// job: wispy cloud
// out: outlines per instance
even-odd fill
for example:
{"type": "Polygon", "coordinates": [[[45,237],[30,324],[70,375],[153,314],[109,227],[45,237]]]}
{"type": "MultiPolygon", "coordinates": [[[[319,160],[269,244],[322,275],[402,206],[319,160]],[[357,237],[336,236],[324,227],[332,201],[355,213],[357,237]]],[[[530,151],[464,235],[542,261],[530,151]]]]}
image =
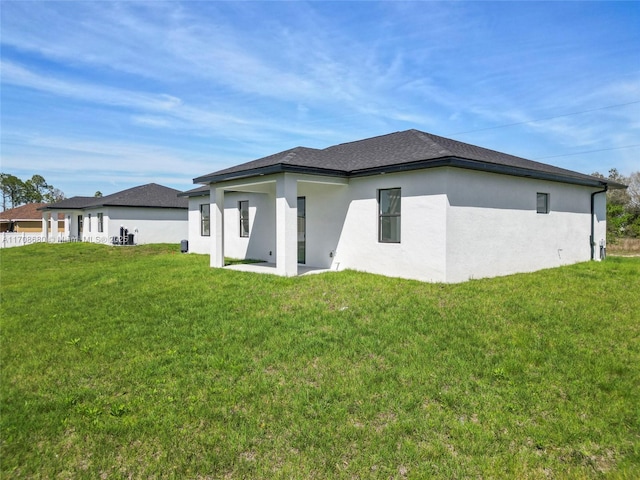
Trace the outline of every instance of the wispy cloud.
{"type": "MultiPolygon", "coordinates": [[[[472,131],[456,138],[516,154],[538,156],[633,143],[638,136],[638,109],[630,107],[546,120],[539,119],[640,98],[639,68],[640,38],[634,20],[639,16],[626,5],[517,2],[157,2],[128,1],[124,2],[4,2],[2,18],[2,168],[28,165],[70,175],[88,165],[104,177],[111,167],[128,178],[150,171],[187,178],[298,145],[319,147],[407,128],[419,128],[442,134],[472,131]],[[487,129],[515,122],[518,126],[487,129]]],[[[590,169],[571,158],[553,162],[568,168],[590,169]]],[[[602,162],[624,161],[628,152],[619,151],[616,157],[596,157],[602,162]]]]}

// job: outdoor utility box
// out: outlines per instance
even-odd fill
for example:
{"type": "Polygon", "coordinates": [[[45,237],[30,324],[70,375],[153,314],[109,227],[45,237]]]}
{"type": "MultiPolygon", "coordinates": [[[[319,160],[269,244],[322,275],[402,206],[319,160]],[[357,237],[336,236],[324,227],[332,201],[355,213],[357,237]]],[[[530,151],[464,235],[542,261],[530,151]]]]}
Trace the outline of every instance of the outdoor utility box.
{"type": "Polygon", "coordinates": [[[187,253],[188,251],[188,240],[181,240],[181,253],[187,253]]]}

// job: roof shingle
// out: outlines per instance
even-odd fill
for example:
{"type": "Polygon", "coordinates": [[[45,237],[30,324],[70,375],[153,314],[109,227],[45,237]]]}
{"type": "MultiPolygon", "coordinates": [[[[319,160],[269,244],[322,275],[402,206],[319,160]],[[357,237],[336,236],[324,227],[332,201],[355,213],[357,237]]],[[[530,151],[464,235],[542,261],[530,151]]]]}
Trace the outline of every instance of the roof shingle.
{"type": "Polygon", "coordinates": [[[378,173],[441,166],[446,165],[549,179],[597,186],[607,184],[614,187],[622,187],[614,182],[496,151],[413,129],[328,147],[322,150],[303,147],[298,147],[196,178],[193,183],[213,183],[249,175],[282,171],[309,171],[313,173],[346,176],[360,176],[378,173]]]}
{"type": "Polygon", "coordinates": [[[40,208],[51,210],[92,208],[106,206],[143,207],[166,208],[188,208],[188,201],[186,198],[178,197],[179,190],[174,189],[153,183],[135,187],[102,197],[83,197],[77,196],[40,208]]]}

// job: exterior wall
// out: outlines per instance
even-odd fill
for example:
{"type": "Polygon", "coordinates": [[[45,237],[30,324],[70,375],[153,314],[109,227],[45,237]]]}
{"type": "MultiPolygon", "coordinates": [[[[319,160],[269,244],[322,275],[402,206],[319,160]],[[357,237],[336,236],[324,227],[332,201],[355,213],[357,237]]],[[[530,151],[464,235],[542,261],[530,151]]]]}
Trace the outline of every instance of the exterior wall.
{"type": "Polygon", "coordinates": [[[427,281],[446,281],[445,253],[446,227],[446,197],[445,192],[447,176],[444,169],[426,171],[389,174],[351,179],[349,187],[349,205],[337,250],[336,261],[337,269],[353,269],[390,276],[409,278],[427,281]],[[378,243],[378,206],[377,195],[378,189],[401,187],[401,243],[378,243]]]}
{"type": "Polygon", "coordinates": [[[590,251],[591,193],[597,190],[568,184],[451,168],[448,173],[447,241],[446,246],[447,282],[459,282],[474,278],[490,277],[531,271],[590,260],[590,251]],[[549,194],[549,214],[536,213],[536,197],[538,192],[549,194]]]}
{"type": "Polygon", "coordinates": [[[209,254],[211,249],[211,236],[201,236],[200,211],[200,204],[210,204],[209,196],[208,196],[190,197],[189,200],[188,225],[188,248],[190,253],[209,254]]]}
{"type": "Polygon", "coordinates": [[[306,257],[305,265],[324,269],[332,268],[337,269],[339,265],[338,256],[340,238],[349,206],[349,187],[345,185],[332,185],[304,182],[298,182],[297,197],[305,197],[306,203],[306,232],[305,239],[306,257]]]}
{"type": "MultiPolygon", "coordinates": [[[[13,233],[42,233],[42,220],[40,219],[38,220],[15,220],[13,227],[14,228],[13,233]]],[[[11,222],[7,221],[5,222],[3,221],[0,225],[0,232],[9,232],[11,222]]]]}
{"type": "Polygon", "coordinates": [[[134,234],[134,240],[135,244],[156,243],[178,243],[183,239],[188,238],[188,209],[117,207],[101,207],[85,211],[79,210],[64,210],[65,220],[58,220],[58,233],[46,236],[42,231],[42,221],[38,221],[39,228],[32,233],[22,231],[18,233],[2,233],[2,248],[40,242],[54,242],[81,241],[106,244],[111,244],[112,237],[120,235],[120,226],[124,226],[129,232],[134,234]],[[103,232],[98,232],[98,213],[103,213],[103,232]],[[78,238],[78,215],[82,215],[82,237],[78,238]],[[21,234],[26,232],[27,236],[21,234]]]}
{"type": "MultiPolygon", "coordinates": [[[[270,193],[235,192],[226,192],[224,209],[225,247],[225,257],[242,259],[249,258],[271,262],[275,261],[275,225],[274,194],[270,193]],[[244,200],[249,201],[249,237],[240,237],[239,230],[239,219],[238,202],[244,200]]],[[[210,204],[210,196],[202,196],[189,198],[189,224],[188,229],[189,253],[210,254],[211,250],[212,236],[202,236],[200,228],[200,204],[210,204]]]]}
{"type": "MultiPolygon", "coordinates": [[[[105,207],[106,208],[88,211],[84,214],[92,213],[92,222],[95,216],[95,229],[97,233],[97,212],[103,212],[104,232],[95,235],[106,236],[110,241],[112,237],[120,235],[120,227],[122,226],[135,236],[133,241],[137,244],[160,243],[178,243],[182,240],[188,238],[188,209],[163,208],[105,207]]],[[[87,236],[87,230],[83,228],[83,235],[87,236]]]]}
{"type": "MultiPolygon", "coordinates": [[[[590,260],[591,194],[598,189],[561,183],[460,169],[443,167],[439,168],[355,178],[344,184],[322,183],[322,179],[295,174],[297,197],[306,197],[306,266],[338,270],[351,269],[390,276],[437,282],[459,282],[474,278],[491,277],[548,268],[590,260]],[[379,243],[378,238],[378,190],[401,187],[401,243],[379,243]],[[543,215],[536,212],[537,193],[548,193],[550,212],[543,215]]],[[[229,188],[224,197],[224,255],[228,257],[261,259],[273,263],[276,259],[276,180],[281,177],[275,176],[256,184],[235,185],[230,183],[218,188],[229,188]],[[250,237],[240,238],[238,203],[248,199],[250,212],[250,237]],[[242,188],[255,191],[236,191],[242,188]]],[[[199,205],[210,201],[208,196],[190,199],[190,251],[207,254],[212,251],[213,237],[200,237],[199,205]]],[[[600,258],[599,242],[606,239],[606,195],[595,195],[595,260],[600,258]]]]}
{"type": "Polygon", "coordinates": [[[606,236],[606,231],[607,227],[606,222],[606,193],[600,193],[595,195],[594,200],[594,243],[595,241],[594,250],[594,260],[602,260],[600,252],[600,248],[601,244],[606,250],[607,241],[606,236]]]}
{"type": "MultiPolygon", "coordinates": [[[[87,228],[83,228],[82,236],[79,239],[78,234],[78,216],[83,214],[83,217],[86,217],[86,213],[81,210],[64,210],[64,215],[67,220],[69,227],[69,231],[64,233],[70,238],[78,240],[89,241],[96,241],[88,238],[87,237],[85,232],[87,228]]],[[[86,222],[86,218],[83,218],[83,227],[86,222]]]]}
{"type": "MultiPolygon", "coordinates": [[[[597,189],[573,185],[452,168],[440,168],[427,170],[352,179],[350,186],[350,205],[338,248],[337,262],[340,269],[349,268],[387,275],[426,281],[459,282],[470,279],[527,272],[590,260],[591,193],[597,189]],[[377,242],[377,189],[396,187],[402,188],[401,227],[401,244],[386,244],[377,242]],[[536,196],[537,192],[549,194],[550,210],[548,214],[536,214],[536,196]]],[[[596,194],[595,237],[595,259],[599,258],[599,242],[605,240],[606,226],[606,197],[596,194]]]]}
{"type": "Polygon", "coordinates": [[[241,259],[257,259],[271,262],[275,262],[276,254],[275,211],[275,196],[271,193],[235,192],[229,192],[225,193],[224,211],[225,257],[241,259]],[[240,237],[240,214],[238,206],[239,201],[249,201],[249,237],[240,237]]]}

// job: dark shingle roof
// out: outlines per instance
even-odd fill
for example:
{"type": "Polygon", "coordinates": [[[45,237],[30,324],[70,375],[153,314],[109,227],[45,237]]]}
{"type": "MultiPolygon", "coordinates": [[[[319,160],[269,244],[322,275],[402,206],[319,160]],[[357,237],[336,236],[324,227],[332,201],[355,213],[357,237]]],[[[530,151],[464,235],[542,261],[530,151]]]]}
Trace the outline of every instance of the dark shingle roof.
{"type": "Polygon", "coordinates": [[[56,210],[63,209],[80,209],[107,206],[143,207],[164,208],[188,208],[188,200],[185,198],[178,198],[179,190],[174,189],[153,183],[135,187],[102,197],[74,197],[43,207],[42,209],[56,210]]]}
{"type": "Polygon", "coordinates": [[[70,198],[59,201],[52,204],[48,204],[43,206],[38,209],[41,210],[49,210],[52,206],[59,210],[64,209],[81,209],[89,205],[95,201],[96,197],[79,196],[75,196],[70,198]]]}
{"type": "Polygon", "coordinates": [[[194,179],[194,183],[211,183],[260,174],[276,173],[286,171],[342,176],[362,176],[385,172],[402,171],[441,166],[450,166],[574,183],[597,186],[608,184],[613,187],[621,186],[606,179],[602,179],[538,162],[412,129],[352,142],[332,146],[321,150],[299,147],[199,177],[194,179]]]}

